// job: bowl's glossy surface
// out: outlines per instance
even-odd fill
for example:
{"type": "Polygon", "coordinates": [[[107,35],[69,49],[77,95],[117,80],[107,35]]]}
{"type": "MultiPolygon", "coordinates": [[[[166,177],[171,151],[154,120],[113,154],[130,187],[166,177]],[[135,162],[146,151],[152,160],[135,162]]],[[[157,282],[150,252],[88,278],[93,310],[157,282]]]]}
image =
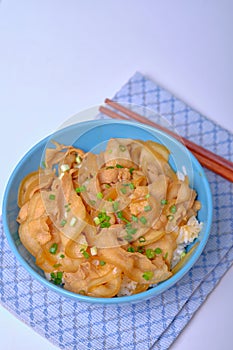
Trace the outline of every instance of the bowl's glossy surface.
{"type": "Polygon", "coordinates": [[[51,283],[44,277],[44,273],[35,264],[34,259],[27,251],[20,242],[18,234],[18,225],[16,221],[19,209],[17,205],[17,195],[19,184],[26,174],[32,171],[37,170],[43,156],[44,150],[51,138],[46,138],[34,146],[22,159],[18,164],[12,174],[6,187],[3,204],[3,222],[4,228],[10,247],[17,258],[27,271],[35,278],[49,288],[57,292],[66,297],[70,297],[80,301],[95,303],[110,304],[136,302],[154,297],[172,286],[186,274],[197,260],[202,252],[207,242],[211,226],[212,216],[212,200],[210,188],[203,169],[199,163],[182,144],[168,135],[156,129],[136,123],[124,121],[102,120],[95,120],[86,122],[78,123],[58,131],[50,137],[57,141],[68,145],[72,144],[77,147],[82,148],[85,152],[90,150],[97,152],[104,149],[107,141],[112,137],[137,139],[146,140],[150,139],[163,144],[171,151],[170,162],[171,166],[176,170],[182,171],[184,165],[189,177],[191,187],[195,189],[198,195],[198,199],[202,203],[202,207],[198,214],[198,219],[204,223],[203,228],[199,236],[200,243],[194,253],[182,268],[174,275],[169,279],[142,293],[133,295],[109,299],[89,297],[70,292],[51,283]]]}

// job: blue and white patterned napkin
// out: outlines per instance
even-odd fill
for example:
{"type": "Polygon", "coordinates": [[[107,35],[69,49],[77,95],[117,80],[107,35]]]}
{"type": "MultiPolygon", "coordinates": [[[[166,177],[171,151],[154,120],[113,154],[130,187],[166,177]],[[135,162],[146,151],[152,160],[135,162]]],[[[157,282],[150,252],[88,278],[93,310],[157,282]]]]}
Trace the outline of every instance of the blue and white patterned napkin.
{"type": "MultiPolygon", "coordinates": [[[[137,304],[118,306],[102,306],[85,304],[64,298],[49,290],[31,277],[18,262],[10,250],[1,223],[0,227],[0,303],[17,317],[43,336],[62,349],[93,350],[131,350],[168,349],[191,318],[231,265],[233,261],[233,184],[210,171],[206,171],[212,190],[214,206],[213,224],[209,240],[203,253],[191,270],[174,286],[162,294],[152,299],[137,304]]],[[[120,101],[149,107],[165,116],[181,135],[228,159],[233,160],[233,135],[189,107],[170,93],[137,72],[122,88],[113,99],[120,101]]]]}

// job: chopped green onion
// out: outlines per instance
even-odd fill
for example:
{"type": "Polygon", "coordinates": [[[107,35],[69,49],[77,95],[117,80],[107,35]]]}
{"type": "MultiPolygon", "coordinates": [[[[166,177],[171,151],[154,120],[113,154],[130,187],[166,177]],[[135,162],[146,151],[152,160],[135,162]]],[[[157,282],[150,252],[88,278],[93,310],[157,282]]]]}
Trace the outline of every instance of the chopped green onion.
{"type": "Polygon", "coordinates": [[[183,251],[180,256],[181,259],[185,257],[184,256],[187,254],[185,253],[187,252],[183,251]]]}
{"type": "Polygon", "coordinates": [[[130,174],[132,175],[132,174],[135,169],[132,167],[129,169],[130,174]]]}
{"type": "Polygon", "coordinates": [[[55,200],[55,198],[56,198],[54,194],[50,194],[49,197],[50,200],[55,200]]]}
{"type": "Polygon", "coordinates": [[[123,152],[126,151],[126,147],[123,145],[119,145],[120,152],[121,151],[123,152]]]}
{"type": "Polygon", "coordinates": [[[175,212],[176,214],[177,209],[175,205],[172,205],[170,208],[170,212],[174,214],[175,212]]]}
{"type": "Polygon", "coordinates": [[[116,211],[118,210],[119,206],[119,202],[115,201],[113,203],[113,210],[116,211]]]}
{"type": "Polygon", "coordinates": [[[113,199],[111,198],[108,199],[109,202],[113,202],[113,199]]]}
{"type": "Polygon", "coordinates": [[[108,153],[111,154],[113,150],[111,148],[110,150],[109,148],[108,153]]]}
{"type": "Polygon", "coordinates": [[[108,228],[112,225],[108,222],[106,221],[101,223],[100,222],[100,227],[103,228],[108,228]]]}
{"type": "Polygon", "coordinates": [[[145,280],[149,281],[151,278],[152,280],[152,278],[154,274],[152,271],[149,271],[145,272],[142,276],[145,280]]]}
{"type": "Polygon", "coordinates": [[[157,247],[159,248],[157,248],[154,250],[155,254],[161,254],[162,252],[161,248],[157,247]]]}
{"type": "Polygon", "coordinates": [[[53,243],[50,247],[49,252],[52,254],[56,254],[58,248],[58,244],[57,243],[53,243]]]}
{"type": "Polygon", "coordinates": [[[127,227],[126,226],[126,231],[128,235],[132,235],[136,233],[137,232],[137,228],[127,227]]]}
{"type": "Polygon", "coordinates": [[[162,199],[161,202],[162,205],[165,205],[169,202],[165,199],[162,199]]]}
{"type": "Polygon", "coordinates": [[[134,235],[137,231],[137,229],[135,228],[127,228],[126,231],[129,235],[134,235]]]}
{"type": "Polygon", "coordinates": [[[142,237],[139,237],[139,242],[141,243],[146,241],[146,240],[144,236],[140,236],[142,237]]]}
{"type": "Polygon", "coordinates": [[[152,210],[152,207],[149,205],[148,205],[144,207],[144,211],[147,212],[152,210]]]}
{"type": "Polygon", "coordinates": [[[137,246],[137,252],[142,253],[143,255],[144,251],[144,247],[143,246],[139,246],[138,248],[137,246]]]}
{"type": "Polygon", "coordinates": [[[168,215],[167,218],[170,222],[171,221],[174,219],[174,215],[168,215]]]}
{"type": "Polygon", "coordinates": [[[135,252],[135,248],[131,246],[127,248],[127,251],[133,253],[135,252]]]}
{"type": "Polygon", "coordinates": [[[70,226],[73,227],[74,227],[77,221],[77,218],[76,217],[72,217],[72,219],[70,221],[70,226]]]}
{"type": "Polygon", "coordinates": [[[51,279],[51,283],[52,281],[55,285],[59,285],[63,283],[62,282],[63,272],[59,271],[56,273],[52,272],[50,275],[51,279]]]}
{"type": "Polygon", "coordinates": [[[133,189],[131,190],[135,189],[135,187],[133,183],[130,183],[129,185],[130,189],[133,189]]]}
{"type": "Polygon", "coordinates": [[[100,260],[100,265],[103,266],[107,263],[106,262],[102,260],[100,260]]]}
{"type": "Polygon", "coordinates": [[[53,265],[54,268],[57,268],[63,265],[59,263],[53,265]]]}
{"type": "Polygon", "coordinates": [[[105,184],[105,188],[107,188],[107,189],[111,187],[109,184],[105,184]]]}
{"type": "Polygon", "coordinates": [[[110,216],[107,215],[105,211],[106,210],[102,210],[102,212],[98,214],[98,217],[100,220],[102,222],[106,220],[109,221],[110,220],[110,216]]]}
{"type": "Polygon", "coordinates": [[[57,276],[58,278],[62,278],[63,274],[63,272],[57,272],[57,276]]]}
{"type": "Polygon", "coordinates": [[[151,249],[146,249],[146,252],[145,252],[148,259],[153,259],[155,256],[155,252],[151,249]]]}
{"type": "MultiPolygon", "coordinates": [[[[64,206],[66,209],[66,213],[70,211],[71,210],[70,205],[72,204],[69,203],[64,206]]],[[[67,215],[64,216],[67,218],[67,215]]]]}
{"type": "Polygon", "coordinates": [[[120,212],[117,212],[117,217],[121,219],[123,218],[123,214],[122,211],[118,211],[120,212]]]}
{"type": "Polygon", "coordinates": [[[168,256],[168,252],[166,252],[164,256],[165,261],[166,260],[168,256]]]}
{"type": "Polygon", "coordinates": [[[117,212],[117,217],[121,219],[123,221],[127,223],[130,223],[123,215],[122,211],[118,211],[120,212],[117,212]]]}
{"type": "Polygon", "coordinates": [[[138,222],[138,220],[137,216],[133,215],[132,216],[132,221],[137,222],[138,222]]]}
{"type": "Polygon", "coordinates": [[[124,187],[123,186],[120,190],[122,194],[126,194],[127,192],[126,188],[124,187]]]}
{"type": "Polygon", "coordinates": [[[103,211],[97,215],[99,216],[93,219],[96,225],[100,225],[101,228],[107,228],[111,226],[110,222],[109,222],[111,218],[107,215],[105,211],[103,211]]]}
{"type": "Polygon", "coordinates": [[[149,193],[145,195],[145,199],[147,199],[151,196],[150,195],[149,193]]]}
{"type": "Polygon", "coordinates": [[[86,191],[86,187],[84,184],[83,186],[77,187],[76,190],[77,193],[85,192],[86,191]]]}
{"type": "Polygon", "coordinates": [[[116,164],[116,167],[119,168],[124,168],[122,165],[118,164],[116,164]]]}
{"type": "Polygon", "coordinates": [[[141,218],[140,216],[140,221],[142,224],[146,224],[147,223],[147,219],[143,216],[141,218]]]}
{"type": "Polygon", "coordinates": [[[64,218],[63,220],[61,220],[60,224],[63,228],[67,222],[64,218]]]}
{"type": "Polygon", "coordinates": [[[105,168],[107,169],[114,169],[114,166],[109,166],[107,167],[105,168]]]}
{"type": "Polygon", "coordinates": [[[65,258],[65,256],[66,255],[62,254],[61,253],[60,258],[64,259],[62,258],[65,258]]]}
{"type": "Polygon", "coordinates": [[[70,168],[68,164],[62,164],[61,167],[60,166],[62,172],[65,172],[69,170],[70,168]]]}
{"type": "Polygon", "coordinates": [[[96,196],[98,199],[102,199],[103,197],[103,193],[99,192],[98,192],[96,196]]]}
{"type": "Polygon", "coordinates": [[[127,234],[124,238],[125,240],[130,241],[131,241],[133,237],[131,236],[133,235],[127,234]]]}
{"type": "Polygon", "coordinates": [[[45,169],[46,168],[46,164],[45,161],[42,161],[42,165],[45,169]]]}
{"type": "Polygon", "coordinates": [[[80,251],[87,260],[90,256],[88,252],[82,248],[81,250],[80,248],[80,251]]]}

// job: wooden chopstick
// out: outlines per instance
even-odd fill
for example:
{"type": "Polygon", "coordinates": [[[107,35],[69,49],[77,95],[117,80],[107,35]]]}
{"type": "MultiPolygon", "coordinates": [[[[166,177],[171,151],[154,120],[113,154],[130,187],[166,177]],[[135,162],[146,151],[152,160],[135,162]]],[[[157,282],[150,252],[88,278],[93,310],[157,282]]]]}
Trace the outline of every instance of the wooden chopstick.
{"type": "Polygon", "coordinates": [[[143,124],[149,125],[157,129],[161,130],[170,135],[179,141],[183,142],[183,143],[193,154],[199,161],[203,166],[232,182],[233,182],[233,163],[226,159],[217,155],[206,149],[198,145],[191,141],[184,138],[154,122],[133,111],[118,103],[107,98],[105,101],[106,104],[115,109],[121,113],[118,113],[106,107],[102,106],[99,109],[102,113],[114,119],[135,120],[143,124]]]}

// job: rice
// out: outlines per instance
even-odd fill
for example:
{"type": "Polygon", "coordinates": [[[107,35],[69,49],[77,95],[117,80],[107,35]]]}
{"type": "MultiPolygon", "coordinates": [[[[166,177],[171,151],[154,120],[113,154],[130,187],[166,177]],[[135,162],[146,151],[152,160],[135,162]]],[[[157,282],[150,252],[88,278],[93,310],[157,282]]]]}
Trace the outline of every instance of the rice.
{"type": "Polygon", "coordinates": [[[51,279],[50,273],[44,272],[44,274],[47,280],[50,281],[51,279]]]}
{"type": "Polygon", "coordinates": [[[177,243],[178,245],[183,243],[188,244],[193,242],[195,238],[197,238],[203,226],[203,223],[199,222],[194,215],[188,220],[187,224],[180,227],[179,232],[177,239],[177,243]]]}
{"type": "Polygon", "coordinates": [[[179,230],[178,236],[176,241],[177,243],[177,247],[175,251],[173,253],[173,258],[171,264],[173,268],[180,260],[182,256],[182,255],[186,253],[186,247],[195,240],[198,236],[203,226],[203,223],[198,221],[196,217],[192,216],[188,221],[187,224],[180,227],[179,230]]]}
{"type": "Polygon", "coordinates": [[[136,288],[137,284],[137,282],[133,281],[126,276],[124,275],[122,280],[121,287],[117,295],[118,296],[127,296],[132,295],[132,294],[136,288]]]}

